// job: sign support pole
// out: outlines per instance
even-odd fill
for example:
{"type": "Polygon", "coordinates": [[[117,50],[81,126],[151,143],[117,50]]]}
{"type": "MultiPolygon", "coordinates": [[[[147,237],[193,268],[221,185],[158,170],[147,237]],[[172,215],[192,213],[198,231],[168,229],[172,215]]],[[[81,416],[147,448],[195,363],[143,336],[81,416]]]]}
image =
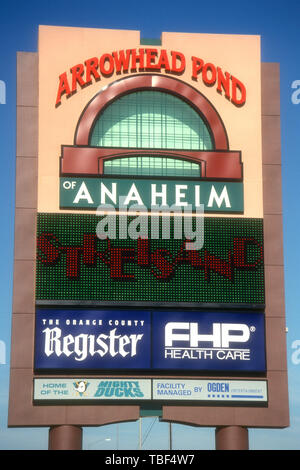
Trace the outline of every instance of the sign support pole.
{"type": "Polygon", "coordinates": [[[139,420],[139,450],[143,449],[142,448],[142,417],[140,417],[139,420]]]}
{"type": "Polygon", "coordinates": [[[249,450],[248,429],[244,427],[240,426],[224,426],[222,427],[217,427],[215,432],[216,442],[216,450],[249,450]]]}
{"type": "Polygon", "coordinates": [[[66,425],[56,426],[50,427],[49,433],[49,437],[48,450],[82,450],[82,428],[78,426],[66,425]]]}

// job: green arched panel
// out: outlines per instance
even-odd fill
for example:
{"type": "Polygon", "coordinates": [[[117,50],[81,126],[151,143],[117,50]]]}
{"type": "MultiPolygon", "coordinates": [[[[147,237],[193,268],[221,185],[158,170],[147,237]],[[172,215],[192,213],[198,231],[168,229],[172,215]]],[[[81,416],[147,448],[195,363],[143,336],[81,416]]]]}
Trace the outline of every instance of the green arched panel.
{"type": "MultiPolygon", "coordinates": [[[[118,99],[105,109],[96,122],[93,129],[90,140],[90,146],[144,149],[203,150],[212,150],[213,144],[207,126],[199,114],[185,102],[176,96],[158,91],[141,91],[128,94],[118,99]]],[[[142,156],[115,159],[106,161],[104,167],[104,174],[158,175],[163,176],[200,176],[200,166],[195,163],[168,157],[148,156],[142,156]]]]}

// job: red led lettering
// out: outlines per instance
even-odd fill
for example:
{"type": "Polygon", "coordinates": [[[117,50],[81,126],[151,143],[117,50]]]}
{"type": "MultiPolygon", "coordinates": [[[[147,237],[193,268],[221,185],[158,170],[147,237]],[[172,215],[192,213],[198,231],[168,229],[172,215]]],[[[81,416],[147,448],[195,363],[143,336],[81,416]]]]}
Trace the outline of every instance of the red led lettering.
{"type": "Polygon", "coordinates": [[[147,239],[138,239],[137,244],[137,264],[140,266],[145,267],[143,266],[148,266],[150,262],[149,249],[149,240],[147,239]]]}
{"type": "MultiPolygon", "coordinates": [[[[211,271],[217,273],[226,278],[230,280],[232,280],[233,276],[233,272],[232,265],[230,261],[228,262],[215,256],[211,254],[206,250],[204,250],[205,279],[208,281],[210,279],[210,275],[211,271]]],[[[231,255],[229,250],[228,255],[229,261],[231,256],[231,255]]]]}
{"type": "Polygon", "coordinates": [[[172,255],[167,250],[163,249],[157,249],[151,255],[151,261],[156,269],[151,269],[154,276],[158,279],[169,279],[173,275],[174,271],[176,265],[173,264],[172,255]]]}
{"type": "Polygon", "coordinates": [[[51,266],[60,261],[61,254],[65,255],[66,276],[71,279],[79,278],[81,264],[93,268],[97,266],[97,259],[106,264],[110,270],[110,277],[115,280],[134,280],[136,275],[126,270],[125,265],[132,266],[136,265],[142,268],[150,269],[153,276],[159,280],[164,281],[171,279],[176,272],[177,267],[182,264],[187,264],[198,270],[203,270],[206,282],[210,281],[211,273],[215,273],[233,282],[235,269],[253,270],[263,263],[263,247],[258,241],[251,237],[236,237],[233,241],[233,250],[227,250],[227,260],[211,253],[205,249],[198,251],[185,249],[187,239],[183,242],[177,253],[172,253],[166,249],[160,248],[151,251],[151,242],[147,239],[139,239],[135,248],[126,248],[112,245],[110,240],[106,240],[106,249],[99,252],[97,245],[98,240],[95,234],[84,234],[82,246],[61,246],[57,238],[51,233],[44,233],[38,237],[37,244],[38,251],[37,256],[38,260],[45,265],[51,266]],[[249,261],[249,251],[252,247],[252,259],[249,261]]]}
{"type": "Polygon", "coordinates": [[[119,280],[128,279],[134,279],[134,274],[124,273],[124,267],[125,263],[134,261],[134,249],[123,248],[113,247],[110,251],[110,275],[112,279],[121,279],[119,280]]]}
{"type": "Polygon", "coordinates": [[[37,241],[37,245],[38,251],[37,256],[38,260],[45,264],[49,265],[53,265],[59,260],[60,256],[60,245],[58,239],[51,233],[44,233],[38,237],[37,241]]]}
{"type": "Polygon", "coordinates": [[[257,266],[262,263],[263,259],[263,248],[254,238],[250,237],[243,237],[241,238],[235,238],[234,243],[233,258],[235,267],[241,269],[251,269],[257,266]],[[251,263],[248,261],[247,250],[249,245],[256,246],[256,250],[258,255],[255,261],[251,263]]]}
{"type": "Polygon", "coordinates": [[[83,244],[83,263],[88,266],[92,266],[95,264],[97,251],[96,253],[96,235],[92,234],[86,234],[84,235],[83,244]]]}
{"type": "Polygon", "coordinates": [[[66,276],[70,278],[78,278],[80,269],[79,257],[82,251],[82,248],[77,246],[69,246],[67,247],[63,247],[62,252],[67,255],[66,256],[66,276]]]}

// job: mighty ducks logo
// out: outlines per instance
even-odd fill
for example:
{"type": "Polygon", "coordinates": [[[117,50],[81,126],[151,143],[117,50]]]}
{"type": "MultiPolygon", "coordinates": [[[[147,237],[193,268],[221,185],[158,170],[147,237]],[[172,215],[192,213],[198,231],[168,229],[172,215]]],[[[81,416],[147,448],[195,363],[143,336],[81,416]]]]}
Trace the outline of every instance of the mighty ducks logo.
{"type": "Polygon", "coordinates": [[[86,395],[86,391],[88,387],[91,384],[87,381],[85,380],[82,380],[78,381],[73,383],[73,384],[76,391],[76,395],[80,396],[81,397],[85,395],[86,395]]]}

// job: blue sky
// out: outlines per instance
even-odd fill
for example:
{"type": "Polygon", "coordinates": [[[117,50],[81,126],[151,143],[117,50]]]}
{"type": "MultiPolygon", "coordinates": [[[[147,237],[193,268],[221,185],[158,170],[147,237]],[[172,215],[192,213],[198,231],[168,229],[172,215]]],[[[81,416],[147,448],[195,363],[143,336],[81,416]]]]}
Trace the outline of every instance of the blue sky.
{"type": "MultiPolygon", "coordinates": [[[[1,4],[0,25],[0,79],[6,83],[6,104],[0,104],[0,173],[2,177],[0,188],[3,216],[0,234],[0,241],[2,261],[0,265],[0,339],[6,346],[5,364],[0,364],[0,449],[47,449],[49,429],[7,429],[7,410],[9,379],[10,336],[13,264],[15,165],[16,51],[37,51],[38,24],[140,30],[143,38],[159,38],[162,31],[202,33],[255,34],[261,35],[262,51],[262,62],[280,62],[281,76],[281,118],[285,272],[286,312],[288,330],[287,337],[291,426],[284,430],[250,430],[250,449],[300,449],[300,364],[293,363],[292,358],[294,341],[300,340],[300,321],[298,307],[300,303],[299,273],[300,252],[298,242],[300,219],[298,204],[298,190],[300,171],[299,153],[300,104],[292,104],[292,82],[300,79],[299,25],[300,3],[296,0],[276,1],[252,0],[247,3],[233,0],[229,3],[218,0],[214,2],[192,1],[155,1],[150,2],[126,1],[106,2],[91,0],[86,4],[78,0],[66,0],[46,2],[28,0],[16,3],[6,2],[1,4]]],[[[84,429],[83,448],[138,449],[139,423],[123,423],[99,428],[84,429]]],[[[204,429],[177,425],[173,425],[173,447],[179,449],[214,449],[214,429],[204,429]]],[[[168,449],[168,424],[148,418],[143,420],[144,449],[168,449]]]]}

